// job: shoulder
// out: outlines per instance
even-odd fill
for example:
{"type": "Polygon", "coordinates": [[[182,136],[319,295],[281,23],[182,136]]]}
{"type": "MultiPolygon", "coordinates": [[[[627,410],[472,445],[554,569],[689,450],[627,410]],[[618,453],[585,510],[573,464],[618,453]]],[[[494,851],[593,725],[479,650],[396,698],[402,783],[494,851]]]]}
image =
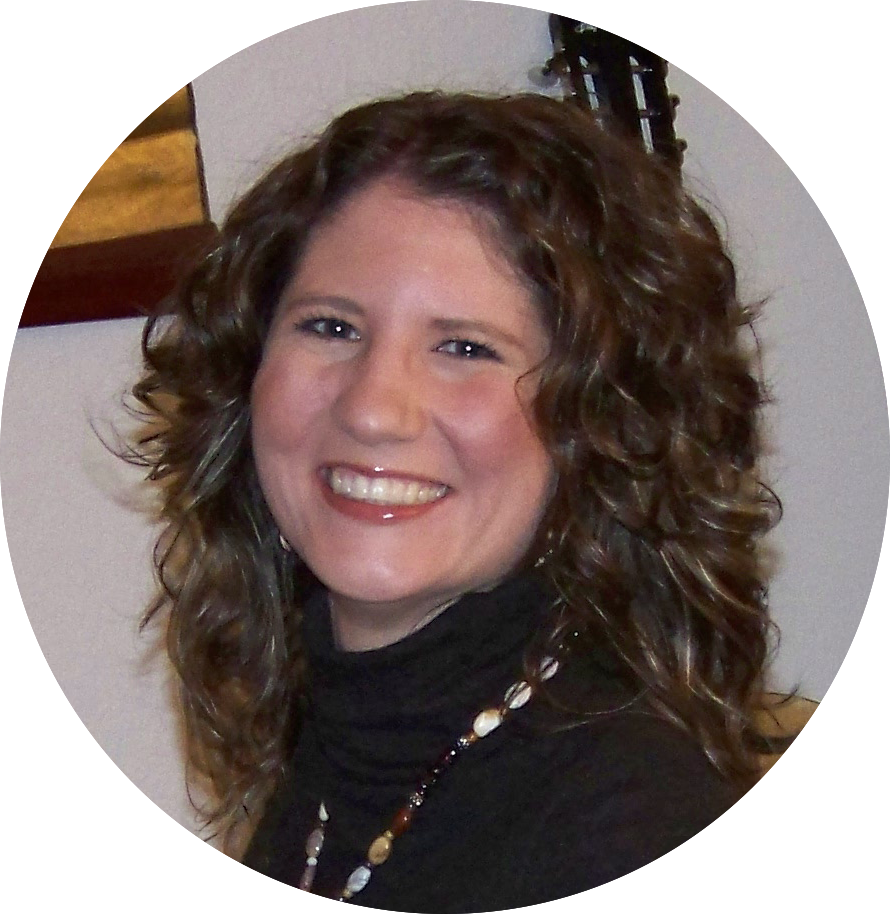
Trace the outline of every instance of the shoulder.
{"type": "Polygon", "coordinates": [[[737,798],[736,790],[714,767],[699,744],[678,726],[653,714],[640,711],[620,713],[580,727],[577,733],[567,737],[573,744],[571,775],[576,788],[585,785],[599,795],[606,789],[628,810],[634,807],[645,808],[681,829],[688,823],[688,828],[698,830],[725,811],[737,798]]]}
{"type": "Polygon", "coordinates": [[[553,681],[553,686],[532,712],[530,724],[543,736],[538,743],[563,787],[555,793],[589,799],[589,814],[602,816],[611,811],[630,813],[643,808],[682,831],[699,830],[731,806],[738,797],[738,791],[711,763],[700,743],[679,725],[653,711],[621,676],[619,666],[606,652],[573,658],[553,681]],[[592,709],[583,715],[566,710],[572,708],[592,709]]]}
{"type": "Polygon", "coordinates": [[[698,744],[674,724],[644,712],[617,712],[544,736],[539,742],[541,768],[551,773],[538,784],[544,793],[533,825],[542,842],[557,842],[559,852],[551,857],[557,871],[549,874],[569,895],[615,879],[643,866],[681,845],[721,816],[738,799],[736,791],[711,764],[698,744]]]}

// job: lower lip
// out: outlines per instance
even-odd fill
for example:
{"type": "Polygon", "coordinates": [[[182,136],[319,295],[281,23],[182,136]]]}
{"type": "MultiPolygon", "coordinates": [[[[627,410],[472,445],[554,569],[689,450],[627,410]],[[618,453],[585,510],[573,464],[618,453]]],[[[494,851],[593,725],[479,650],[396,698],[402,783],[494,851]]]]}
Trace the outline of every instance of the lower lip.
{"type": "Polygon", "coordinates": [[[429,513],[445,500],[448,494],[431,502],[413,505],[384,505],[354,500],[333,492],[326,480],[322,478],[320,483],[324,500],[338,512],[353,519],[376,524],[392,524],[416,519],[429,513]]]}

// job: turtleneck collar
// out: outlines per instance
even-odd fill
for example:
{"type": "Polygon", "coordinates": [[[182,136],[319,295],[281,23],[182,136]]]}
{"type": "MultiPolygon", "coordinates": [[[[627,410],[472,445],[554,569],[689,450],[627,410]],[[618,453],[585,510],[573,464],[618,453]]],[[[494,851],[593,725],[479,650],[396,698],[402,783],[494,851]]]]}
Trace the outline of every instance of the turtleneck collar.
{"type": "Polygon", "coordinates": [[[524,651],[543,626],[553,601],[543,581],[534,572],[513,578],[489,592],[468,594],[414,633],[389,646],[365,652],[344,652],[335,646],[328,603],[324,593],[311,600],[304,614],[304,638],[309,664],[309,710],[307,722],[335,778],[392,787],[408,785],[469,726],[478,710],[499,703],[507,687],[522,676],[524,651]]]}

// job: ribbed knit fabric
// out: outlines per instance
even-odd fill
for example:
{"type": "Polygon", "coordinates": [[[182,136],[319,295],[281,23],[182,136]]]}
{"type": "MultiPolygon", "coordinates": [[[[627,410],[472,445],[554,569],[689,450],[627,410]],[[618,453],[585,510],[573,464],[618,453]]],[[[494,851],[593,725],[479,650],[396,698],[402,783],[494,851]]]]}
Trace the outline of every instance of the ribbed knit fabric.
{"type": "MultiPolygon", "coordinates": [[[[700,749],[674,726],[644,712],[618,683],[605,658],[565,663],[553,682],[554,692],[572,695],[582,689],[604,709],[615,709],[581,723],[555,711],[538,699],[513,713],[501,727],[465,751],[428,794],[406,834],[396,839],[390,859],[374,870],[370,884],[353,899],[362,906],[429,914],[498,910],[544,902],[589,889],[634,870],[679,845],[715,819],[734,801],[733,792],[707,761],[700,749]]],[[[310,666],[309,709],[286,780],[270,801],[243,863],[280,881],[296,886],[306,863],[305,843],[323,798],[330,815],[313,891],[338,896],[350,872],[364,860],[369,844],[385,828],[422,775],[471,724],[478,710],[500,704],[506,689],[523,674],[523,653],[544,621],[552,604],[545,587],[533,574],[509,581],[488,594],[470,594],[417,632],[387,648],[354,654],[336,650],[325,599],[313,600],[307,608],[304,635],[310,666]]]]}

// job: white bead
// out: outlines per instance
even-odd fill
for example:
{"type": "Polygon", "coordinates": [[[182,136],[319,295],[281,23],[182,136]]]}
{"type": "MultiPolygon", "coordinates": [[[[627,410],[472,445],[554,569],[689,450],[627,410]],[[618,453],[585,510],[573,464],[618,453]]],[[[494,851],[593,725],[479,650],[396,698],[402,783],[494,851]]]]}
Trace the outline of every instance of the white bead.
{"type": "Polygon", "coordinates": [[[365,866],[359,866],[352,872],[347,881],[346,886],[347,891],[353,894],[361,891],[369,882],[371,875],[371,870],[365,866]]]}
{"type": "Polygon", "coordinates": [[[323,822],[327,822],[329,818],[329,815],[326,809],[324,802],[322,802],[319,807],[318,816],[319,820],[323,822]]]}
{"type": "Polygon", "coordinates": [[[525,705],[530,698],[532,693],[531,688],[527,682],[520,681],[513,684],[505,693],[504,700],[507,705],[511,710],[515,710],[525,705]]]}
{"type": "Polygon", "coordinates": [[[477,737],[483,737],[487,735],[499,726],[502,720],[500,712],[496,709],[487,709],[478,714],[473,723],[473,730],[477,737]]]}
{"type": "Polygon", "coordinates": [[[547,656],[543,659],[539,668],[539,673],[542,680],[547,680],[553,677],[558,670],[559,664],[555,658],[547,656]]]}

